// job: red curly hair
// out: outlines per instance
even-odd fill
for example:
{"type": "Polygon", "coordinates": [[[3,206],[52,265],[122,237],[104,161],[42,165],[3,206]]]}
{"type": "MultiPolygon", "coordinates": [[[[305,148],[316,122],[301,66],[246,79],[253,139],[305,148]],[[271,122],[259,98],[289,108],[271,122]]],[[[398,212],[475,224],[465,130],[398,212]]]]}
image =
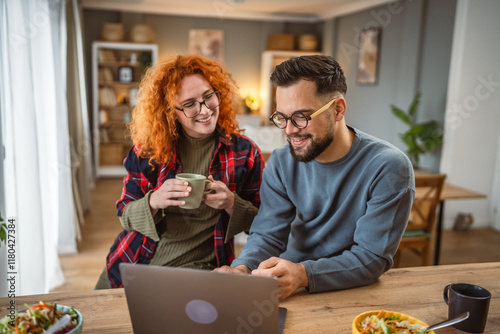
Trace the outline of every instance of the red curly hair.
{"type": "Polygon", "coordinates": [[[129,126],[131,137],[141,156],[159,163],[167,163],[172,158],[175,144],[178,139],[180,125],[177,121],[177,114],[175,110],[175,97],[179,90],[181,80],[185,77],[192,74],[202,74],[209,83],[213,89],[221,93],[221,102],[219,106],[219,115],[216,127],[230,140],[231,134],[239,135],[241,132],[236,121],[235,108],[236,95],[235,91],[237,87],[230,73],[223,69],[220,64],[202,56],[194,55],[181,55],[171,59],[161,61],[147,70],[141,82],[138,97],[138,103],[133,112],[132,121],[129,126]]]}

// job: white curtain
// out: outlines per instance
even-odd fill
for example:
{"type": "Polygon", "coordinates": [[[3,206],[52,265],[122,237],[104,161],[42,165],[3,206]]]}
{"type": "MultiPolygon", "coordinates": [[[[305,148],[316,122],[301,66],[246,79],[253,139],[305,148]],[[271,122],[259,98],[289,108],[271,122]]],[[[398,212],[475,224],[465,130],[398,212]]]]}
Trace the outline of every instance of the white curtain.
{"type": "MultiPolygon", "coordinates": [[[[90,133],[90,126],[88,117],[88,113],[85,78],[84,59],[83,41],[80,10],[77,0],[66,1],[67,11],[66,10],[67,33],[67,90],[68,114],[72,168],[74,201],[76,210],[75,214],[75,225],[77,228],[77,239],[80,240],[79,226],[84,223],[84,213],[90,209],[90,196],[89,187],[93,187],[94,183],[92,165],[92,143],[90,133]]],[[[64,231],[60,231],[59,246],[59,253],[67,253],[66,243],[69,238],[65,236],[64,231]]]]}
{"type": "Polygon", "coordinates": [[[6,100],[1,103],[2,135],[6,157],[4,164],[6,216],[16,218],[16,250],[17,268],[16,295],[45,293],[64,282],[64,278],[58,258],[58,240],[60,231],[64,230],[67,252],[76,252],[73,197],[66,92],[66,13],[64,0],[26,0],[20,1],[0,0],[0,29],[2,78],[1,95],[6,100]]]}

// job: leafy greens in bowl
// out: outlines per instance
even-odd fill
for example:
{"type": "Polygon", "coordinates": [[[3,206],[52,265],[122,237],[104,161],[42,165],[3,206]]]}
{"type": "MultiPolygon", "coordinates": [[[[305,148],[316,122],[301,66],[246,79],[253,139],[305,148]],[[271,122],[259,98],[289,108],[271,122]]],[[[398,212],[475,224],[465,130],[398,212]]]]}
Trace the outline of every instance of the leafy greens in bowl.
{"type": "MultiPolygon", "coordinates": [[[[352,334],[376,334],[380,333],[387,334],[399,333],[412,334],[422,334],[427,329],[428,325],[425,323],[415,318],[402,313],[383,310],[376,310],[363,313],[357,316],[352,323],[352,334]]],[[[435,334],[435,332],[431,330],[430,334],[435,334]]]]}
{"type": "Polygon", "coordinates": [[[23,334],[38,333],[45,333],[50,327],[56,323],[67,314],[70,318],[68,323],[62,328],[54,332],[54,334],[80,334],[83,326],[83,317],[81,313],[72,307],[51,303],[46,303],[42,301],[39,304],[30,305],[25,304],[26,308],[7,315],[0,319],[0,334],[14,334],[19,333],[23,334]]]}

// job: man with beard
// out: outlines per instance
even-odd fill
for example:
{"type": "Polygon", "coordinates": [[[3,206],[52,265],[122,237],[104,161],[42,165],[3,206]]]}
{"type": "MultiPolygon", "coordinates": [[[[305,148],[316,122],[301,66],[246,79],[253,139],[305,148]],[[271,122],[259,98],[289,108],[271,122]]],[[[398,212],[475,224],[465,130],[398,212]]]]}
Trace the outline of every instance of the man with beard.
{"type": "Polygon", "coordinates": [[[277,85],[276,96],[277,110],[269,119],[285,132],[289,145],[274,151],[264,171],[261,189],[261,206],[250,230],[250,235],[239,257],[229,266],[221,267],[216,271],[278,277],[281,298],[287,297],[298,288],[305,287],[310,293],[355,287],[370,284],[392,267],[393,259],[406,226],[414,197],[414,177],[411,163],[404,153],[390,144],[347,125],[345,121],[347,87],[342,69],[334,59],[328,56],[317,55],[294,58],[277,66],[271,77],[272,82],[277,85]]]}

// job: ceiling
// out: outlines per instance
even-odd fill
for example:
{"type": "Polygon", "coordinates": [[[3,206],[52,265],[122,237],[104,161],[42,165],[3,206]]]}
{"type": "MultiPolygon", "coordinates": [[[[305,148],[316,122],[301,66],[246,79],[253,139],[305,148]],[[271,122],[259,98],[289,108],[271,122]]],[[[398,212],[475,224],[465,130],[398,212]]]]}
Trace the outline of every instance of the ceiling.
{"type": "Polygon", "coordinates": [[[82,8],[108,10],[114,10],[145,13],[171,15],[211,17],[215,17],[223,19],[233,19],[304,22],[314,22],[352,13],[394,1],[395,0],[82,0],[82,8]]]}

